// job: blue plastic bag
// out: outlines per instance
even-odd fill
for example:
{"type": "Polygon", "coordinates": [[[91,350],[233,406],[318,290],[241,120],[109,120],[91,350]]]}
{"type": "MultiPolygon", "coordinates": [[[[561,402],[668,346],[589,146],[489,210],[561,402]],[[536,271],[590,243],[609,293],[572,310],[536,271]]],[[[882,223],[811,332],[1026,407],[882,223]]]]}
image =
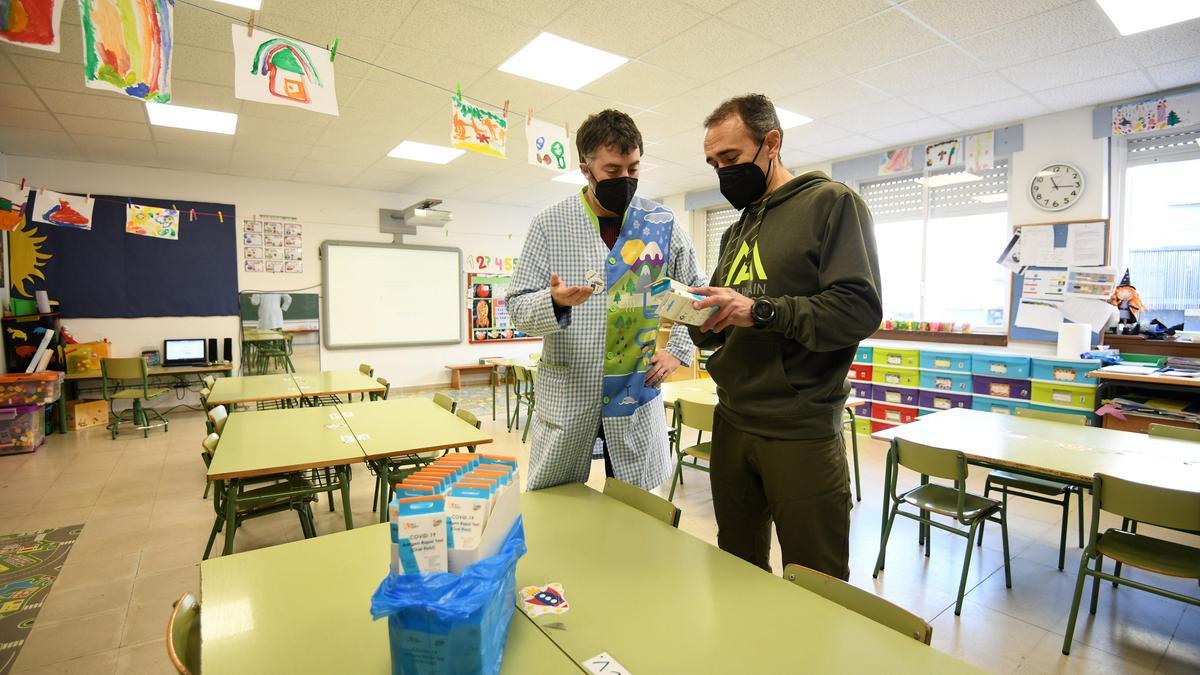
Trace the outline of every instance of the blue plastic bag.
{"type": "Polygon", "coordinates": [[[373,619],[388,618],[393,675],[432,675],[445,673],[491,675],[499,672],[510,619],[515,608],[515,570],[517,562],[526,550],[522,519],[518,518],[497,554],[470,565],[461,575],[446,573],[423,575],[387,575],[372,596],[371,611],[373,619]]]}

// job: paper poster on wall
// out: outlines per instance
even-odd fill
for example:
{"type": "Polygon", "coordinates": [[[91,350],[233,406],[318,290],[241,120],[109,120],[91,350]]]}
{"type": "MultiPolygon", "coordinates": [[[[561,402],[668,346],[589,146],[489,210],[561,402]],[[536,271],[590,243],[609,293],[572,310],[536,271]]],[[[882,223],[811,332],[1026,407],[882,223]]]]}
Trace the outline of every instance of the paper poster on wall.
{"type": "Polygon", "coordinates": [[[248,246],[243,249],[243,257],[248,260],[263,260],[263,249],[260,247],[256,247],[248,246]]]}
{"type": "Polygon", "coordinates": [[[88,230],[92,228],[92,215],[95,201],[84,196],[71,195],[43,189],[38,191],[37,204],[37,213],[30,214],[32,222],[49,224],[57,226],[88,230]]]}
{"type": "Polygon", "coordinates": [[[237,98],[257,102],[295,107],[331,115],[338,116],[338,103],[335,89],[334,70],[329,51],[320,47],[256,29],[248,37],[244,26],[233,24],[232,29],[234,56],[234,93],[237,98]]]}
{"type": "Polygon", "coordinates": [[[472,104],[455,94],[451,99],[452,124],[451,133],[451,146],[457,148],[505,159],[508,132],[506,119],[500,115],[472,104]]]}
{"type": "Polygon", "coordinates": [[[266,247],[273,247],[282,248],[284,245],[284,235],[265,234],[263,237],[263,245],[266,247]]]}
{"type": "Polygon", "coordinates": [[[65,0],[0,0],[0,41],[40,50],[59,52],[59,31],[61,12],[65,0]]]}
{"type": "Polygon", "coordinates": [[[174,0],[80,0],[80,18],[84,41],[85,83],[87,87],[119,92],[141,100],[165,103],[171,100],[171,67],[172,61],[174,0]]]}
{"type": "Polygon", "coordinates": [[[538,339],[529,336],[513,327],[507,310],[505,296],[513,278],[509,275],[471,274],[467,275],[469,288],[467,315],[469,324],[468,334],[470,343],[497,342],[538,339]]]}
{"type": "Polygon", "coordinates": [[[243,233],[243,245],[249,247],[261,247],[263,244],[263,235],[259,233],[247,232],[243,233]]]}
{"type": "Polygon", "coordinates": [[[570,158],[568,134],[564,127],[540,120],[530,118],[526,126],[526,138],[529,163],[561,173],[566,172],[570,165],[570,158]]]}
{"type": "Polygon", "coordinates": [[[284,248],[270,247],[268,246],[263,248],[264,255],[264,259],[270,261],[278,260],[279,261],[284,260],[284,248]]]}
{"type": "Polygon", "coordinates": [[[11,231],[22,222],[22,215],[27,198],[28,191],[24,189],[18,184],[0,180],[0,231],[11,231]]]}
{"type": "Polygon", "coordinates": [[[989,132],[971,135],[966,137],[964,143],[966,152],[965,157],[965,167],[968,172],[981,171],[994,168],[994,132],[989,132]]]}
{"type": "Polygon", "coordinates": [[[911,147],[905,147],[887,151],[880,154],[880,162],[877,175],[882,176],[894,174],[907,173],[912,171],[912,151],[911,147]]]}
{"type": "Polygon", "coordinates": [[[303,273],[303,262],[298,260],[285,260],[283,267],[283,273],[303,273]]]}
{"type": "Polygon", "coordinates": [[[1200,122],[1200,91],[1152,98],[1134,102],[1112,106],[1112,136],[1120,136],[1159,131],[1178,126],[1189,126],[1200,122]]]}
{"type": "Polygon", "coordinates": [[[1019,304],[1014,322],[1017,327],[1057,332],[1063,321],[1061,309],[1062,302],[1022,299],[1019,304]]]}
{"type": "Polygon", "coordinates": [[[1067,269],[1027,269],[1024,275],[1022,297],[1027,300],[1047,300],[1060,301],[1065,298],[1069,275],[1067,269]]]}
{"type": "Polygon", "coordinates": [[[173,209],[133,204],[129,204],[126,209],[126,233],[157,238],[177,240],[179,232],[179,212],[173,209]]]}
{"type": "Polygon", "coordinates": [[[1096,266],[1106,264],[1107,236],[1106,222],[1101,221],[1073,223],[1068,226],[1068,237],[1067,241],[1068,257],[1068,264],[1074,266],[1096,266]]]}
{"type": "Polygon", "coordinates": [[[495,257],[483,255],[464,255],[464,265],[467,270],[473,272],[512,272],[518,264],[519,258],[514,256],[500,257],[495,257]]]}
{"type": "Polygon", "coordinates": [[[1116,285],[1118,277],[1116,271],[1110,267],[1073,267],[1068,269],[1068,279],[1065,291],[1068,296],[1075,296],[1107,301],[1116,285]]]}
{"type": "Polygon", "coordinates": [[[284,259],[291,261],[299,261],[303,259],[303,254],[302,249],[296,248],[285,248],[284,259]]]}
{"type": "Polygon", "coordinates": [[[960,140],[956,138],[928,145],[925,150],[925,166],[929,168],[945,168],[954,166],[962,162],[960,140]]]}
{"type": "Polygon", "coordinates": [[[303,234],[303,226],[299,223],[284,223],[284,234],[289,237],[301,237],[303,234]]]}
{"type": "Polygon", "coordinates": [[[1044,226],[1026,226],[1021,228],[1021,245],[1020,262],[1024,265],[1030,265],[1056,267],[1065,267],[1069,262],[1069,251],[1067,247],[1068,230],[1066,225],[1048,225],[1044,226]]]}
{"type": "Polygon", "coordinates": [[[267,260],[265,263],[266,271],[269,273],[283,273],[285,268],[284,261],[280,260],[267,260]]]}
{"type": "Polygon", "coordinates": [[[257,273],[265,272],[265,263],[260,259],[246,259],[244,262],[244,269],[246,272],[257,273]]]}

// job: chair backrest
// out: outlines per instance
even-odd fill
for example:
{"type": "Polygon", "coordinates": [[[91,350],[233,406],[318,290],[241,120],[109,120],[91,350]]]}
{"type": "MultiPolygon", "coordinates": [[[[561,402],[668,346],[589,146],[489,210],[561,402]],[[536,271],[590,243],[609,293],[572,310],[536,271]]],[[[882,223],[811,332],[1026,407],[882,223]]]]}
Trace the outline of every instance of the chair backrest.
{"type": "Polygon", "coordinates": [[[518,382],[523,384],[532,386],[534,382],[533,372],[524,366],[516,365],[514,368],[518,382]]]}
{"type": "Polygon", "coordinates": [[[368,364],[360,364],[359,369],[360,373],[367,375],[369,377],[374,377],[374,372],[373,367],[368,364]]]}
{"type": "Polygon", "coordinates": [[[215,385],[215,381],[216,381],[215,377],[211,375],[207,375],[202,380],[205,387],[211,390],[211,388],[215,385]]]}
{"type": "MultiPolygon", "coordinates": [[[[109,380],[137,380],[141,382],[145,397],[149,399],[147,371],[145,361],[139,357],[129,357],[125,358],[101,358],[102,387],[105,399],[110,401],[109,380]]],[[[113,389],[119,389],[120,385],[116,384],[113,389]]]]}
{"type": "Polygon", "coordinates": [[[221,434],[227,421],[228,415],[226,408],[222,405],[218,405],[208,412],[208,416],[211,423],[216,434],[221,434]]]}
{"type": "Polygon", "coordinates": [[[174,605],[172,612],[168,621],[166,646],[169,659],[177,672],[183,675],[200,675],[200,606],[193,594],[185,592],[174,605]]]}
{"type": "Polygon", "coordinates": [[[382,377],[376,378],[377,382],[385,388],[382,392],[376,394],[377,397],[382,400],[386,400],[390,391],[390,382],[382,377]]]}
{"type": "Polygon", "coordinates": [[[967,477],[967,467],[963,453],[923,445],[896,438],[897,461],[900,465],[922,474],[934,477],[964,482],[967,477]]]}
{"type": "MultiPolygon", "coordinates": [[[[1177,490],[1130,481],[1103,474],[1095,474],[1093,484],[1093,498],[1098,506],[1096,510],[1102,510],[1140,522],[1178,530],[1200,531],[1200,492],[1177,490]]],[[[1093,522],[1094,533],[1099,523],[1093,522]]]]}
{"type": "Polygon", "coordinates": [[[1180,427],[1170,425],[1154,423],[1149,425],[1148,432],[1149,436],[1174,439],[1179,440],[1187,440],[1196,442],[1200,442],[1200,429],[1180,427]]]}
{"type": "Polygon", "coordinates": [[[211,461],[219,441],[219,435],[215,432],[209,434],[202,442],[202,458],[207,468],[211,463],[211,461]]]}
{"type": "Polygon", "coordinates": [[[200,390],[199,395],[202,405],[207,406],[207,398],[211,395],[211,391],[208,387],[204,387],[200,390]]]}
{"type": "Polygon", "coordinates": [[[676,399],[675,404],[675,419],[679,425],[705,432],[713,432],[715,406],[681,399],[676,399]]]}
{"type": "Polygon", "coordinates": [[[678,527],[681,511],[671,502],[628,483],[612,477],[607,477],[602,494],[617,500],[673,527],[678,527]]]}
{"type": "Polygon", "coordinates": [[[477,428],[477,429],[481,427],[481,422],[474,413],[462,407],[459,407],[456,412],[457,417],[477,428]]]}
{"type": "Polygon", "coordinates": [[[439,392],[434,394],[433,399],[434,403],[452,413],[457,409],[457,404],[451,397],[443,393],[439,392]]]}
{"type": "Polygon", "coordinates": [[[1016,408],[1014,411],[1015,416],[1020,417],[1071,424],[1079,426],[1084,426],[1087,420],[1085,416],[1068,413],[1063,413],[1027,408],[1016,408]]]}
{"type": "Polygon", "coordinates": [[[784,578],[810,591],[865,617],[925,644],[931,644],[932,627],[920,617],[911,613],[875,594],[833,577],[800,565],[792,563],[785,566],[784,578]]]}

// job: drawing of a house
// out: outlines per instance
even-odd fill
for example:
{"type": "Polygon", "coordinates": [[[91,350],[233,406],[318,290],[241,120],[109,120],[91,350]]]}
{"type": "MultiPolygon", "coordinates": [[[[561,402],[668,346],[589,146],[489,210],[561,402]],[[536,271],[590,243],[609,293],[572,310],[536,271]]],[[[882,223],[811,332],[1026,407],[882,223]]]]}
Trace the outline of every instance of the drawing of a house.
{"type": "Polygon", "coordinates": [[[310,57],[301,44],[282,38],[273,38],[263,42],[258,49],[252,64],[252,73],[268,76],[268,90],[272,95],[301,103],[311,103],[307,83],[314,83],[319,87],[323,86],[310,57]]]}

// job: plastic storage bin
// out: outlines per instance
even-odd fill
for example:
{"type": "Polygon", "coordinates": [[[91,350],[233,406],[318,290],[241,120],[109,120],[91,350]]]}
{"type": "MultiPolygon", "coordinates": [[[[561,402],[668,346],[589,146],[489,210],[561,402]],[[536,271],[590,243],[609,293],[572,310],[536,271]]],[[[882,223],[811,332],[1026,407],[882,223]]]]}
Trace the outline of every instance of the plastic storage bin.
{"type": "Polygon", "coordinates": [[[972,408],[981,411],[1012,415],[1014,410],[1018,408],[1031,408],[1030,404],[1022,401],[1004,400],[979,396],[974,396],[972,399],[972,408]]]}
{"type": "Polygon", "coordinates": [[[872,398],[873,385],[865,382],[851,382],[851,395],[857,398],[869,400],[872,398]]]}
{"type": "Polygon", "coordinates": [[[1030,377],[1030,357],[1020,357],[980,354],[974,354],[972,358],[972,372],[976,374],[996,377],[1022,379],[1030,377]]]}
{"type": "Polygon", "coordinates": [[[1055,406],[1066,406],[1090,410],[1094,408],[1096,388],[1087,386],[1041,382],[1032,382],[1032,402],[1048,404],[1055,406]]]}
{"type": "Polygon", "coordinates": [[[874,385],[872,389],[872,400],[890,404],[917,406],[918,402],[918,390],[882,385],[874,385]]]}
{"type": "Polygon", "coordinates": [[[920,388],[925,389],[968,394],[973,391],[973,384],[972,375],[968,373],[936,372],[922,371],[920,377],[920,388]]]}
{"type": "Polygon", "coordinates": [[[866,365],[858,363],[852,363],[848,372],[848,377],[853,380],[868,382],[871,381],[872,377],[873,367],[870,365],[866,365]]]}
{"type": "Polygon", "coordinates": [[[900,349],[876,347],[873,352],[873,363],[876,365],[881,365],[911,368],[919,368],[919,350],[900,349]]]}
{"type": "Polygon", "coordinates": [[[894,424],[905,424],[914,421],[917,417],[917,409],[882,403],[877,401],[872,403],[872,418],[878,420],[894,424]]]}
{"type": "Polygon", "coordinates": [[[1091,412],[1068,410],[1068,409],[1032,404],[1030,408],[1044,411],[1070,415],[1078,415],[1084,417],[1089,425],[1093,424],[1096,416],[1091,412]]]}
{"type": "Polygon", "coordinates": [[[856,418],[855,423],[855,432],[860,435],[870,435],[872,432],[872,420],[866,417],[861,416],[856,418]]]}
{"type": "Polygon", "coordinates": [[[870,346],[859,346],[856,351],[854,361],[860,363],[872,363],[873,355],[873,348],[870,346]]]}
{"type": "Polygon", "coordinates": [[[955,408],[972,408],[972,395],[924,391],[921,390],[918,403],[920,407],[936,410],[943,410],[955,408]]]}
{"type": "Polygon", "coordinates": [[[42,372],[29,374],[8,374],[0,375],[0,407],[15,406],[46,405],[60,399],[63,376],[63,372],[42,372]]]}
{"type": "Polygon", "coordinates": [[[886,430],[899,425],[884,422],[872,419],[870,420],[871,428],[871,433],[875,433],[886,430]]]}
{"type": "Polygon", "coordinates": [[[919,384],[919,371],[877,365],[873,367],[872,378],[872,382],[876,384],[881,384],[906,387],[917,387],[919,384]]]}
{"type": "Polygon", "coordinates": [[[1100,367],[1101,363],[1096,360],[1091,360],[1082,362],[1076,361],[1063,361],[1034,358],[1032,362],[1032,379],[1071,383],[1070,382],[1084,383],[1096,381],[1086,377],[1088,373],[1100,367]]]}
{"type": "Polygon", "coordinates": [[[972,368],[972,355],[968,353],[930,351],[920,350],[920,369],[925,370],[937,370],[970,373],[972,368]]]}
{"type": "Polygon", "coordinates": [[[1016,380],[975,375],[973,379],[973,389],[975,394],[998,397],[1021,399],[1029,400],[1031,396],[1031,383],[1027,380],[1016,380]]]}
{"type": "Polygon", "coordinates": [[[44,416],[43,407],[36,405],[0,408],[0,455],[7,455],[33,452],[44,442],[44,416]]]}

